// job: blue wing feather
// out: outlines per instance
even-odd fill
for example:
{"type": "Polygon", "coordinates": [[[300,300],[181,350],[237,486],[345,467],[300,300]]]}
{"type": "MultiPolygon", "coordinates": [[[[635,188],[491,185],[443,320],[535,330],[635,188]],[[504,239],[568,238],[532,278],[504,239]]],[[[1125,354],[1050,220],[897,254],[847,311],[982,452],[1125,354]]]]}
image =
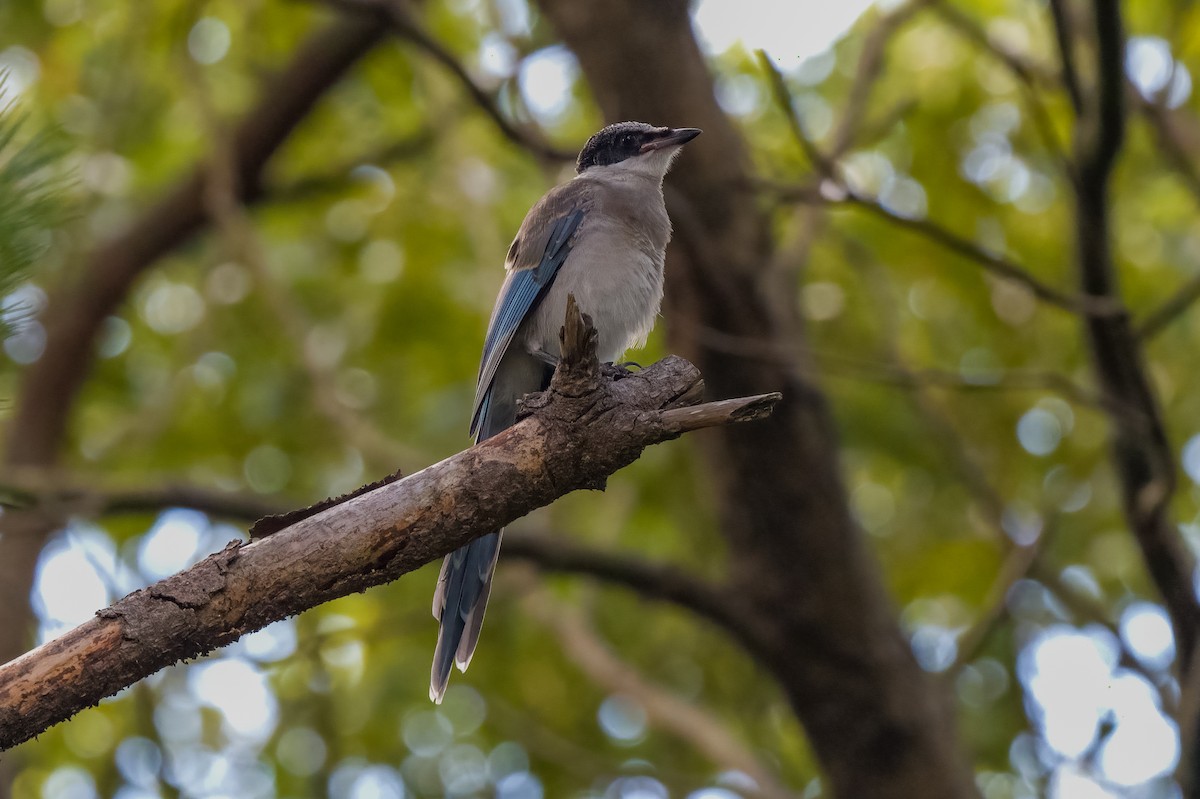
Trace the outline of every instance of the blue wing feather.
{"type": "Polygon", "coordinates": [[[512,271],[498,300],[485,339],[470,430],[472,437],[477,434],[489,400],[492,383],[497,369],[520,325],[535,307],[570,252],[569,242],[584,216],[583,210],[577,209],[555,220],[540,262],[533,268],[512,271]]]}

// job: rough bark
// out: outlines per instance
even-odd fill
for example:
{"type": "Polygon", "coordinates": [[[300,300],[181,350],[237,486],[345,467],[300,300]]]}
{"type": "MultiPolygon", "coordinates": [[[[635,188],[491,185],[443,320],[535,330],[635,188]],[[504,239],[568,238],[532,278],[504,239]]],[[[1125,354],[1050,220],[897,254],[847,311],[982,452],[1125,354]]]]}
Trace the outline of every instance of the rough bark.
{"type": "Polygon", "coordinates": [[[235,542],[189,569],[121,599],[79,627],[0,668],[0,749],[10,748],[165,666],[227,645],[244,634],[327,601],[398,578],[574,489],[603,487],[608,475],[636,459],[645,447],[702,426],[759,418],[770,411],[779,395],[746,398],[720,418],[709,416],[702,422],[679,418],[678,406],[696,403],[702,384],[694,366],[673,356],[625,379],[600,379],[595,356],[595,332],[589,328],[585,358],[565,357],[549,390],[528,400],[532,415],[495,437],[406,478],[380,486],[251,543],[235,542]]]}
{"type": "MultiPolygon", "coordinates": [[[[5,474],[0,475],[0,489],[17,496],[44,515],[56,518],[76,517],[94,519],[129,513],[154,514],[173,508],[187,508],[249,527],[250,538],[265,537],[325,509],[400,478],[396,476],[367,485],[349,494],[298,511],[279,499],[188,485],[169,485],[161,487],[107,489],[52,473],[5,474]]],[[[586,546],[572,540],[568,533],[507,531],[504,543],[505,560],[524,560],[541,571],[582,576],[631,590],[647,599],[671,603],[723,629],[753,650],[757,645],[738,594],[725,585],[669,563],[651,561],[632,553],[586,546]]],[[[719,411],[733,401],[728,400],[672,410],[672,414],[695,411],[706,414],[719,411]]]]}
{"type": "Polygon", "coordinates": [[[750,604],[764,635],[763,662],[784,689],[828,775],[832,795],[846,797],[951,799],[978,795],[958,742],[948,698],[914,660],[863,534],[852,521],[838,467],[835,425],[824,397],[814,383],[795,300],[795,275],[770,267],[772,257],[768,220],[751,195],[746,145],[714,99],[712,80],[693,36],[686,2],[540,0],[540,7],[577,57],[605,118],[702,127],[706,133],[691,146],[669,178],[668,202],[677,233],[668,255],[667,323],[673,346],[700,365],[710,388],[719,395],[737,395],[782,387],[786,398],[769,421],[734,437],[717,430],[706,438],[706,455],[717,484],[722,526],[729,543],[731,578],[738,593],[750,604]],[[772,357],[738,357],[720,345],[730,339],[760,350],[772,357]]]}

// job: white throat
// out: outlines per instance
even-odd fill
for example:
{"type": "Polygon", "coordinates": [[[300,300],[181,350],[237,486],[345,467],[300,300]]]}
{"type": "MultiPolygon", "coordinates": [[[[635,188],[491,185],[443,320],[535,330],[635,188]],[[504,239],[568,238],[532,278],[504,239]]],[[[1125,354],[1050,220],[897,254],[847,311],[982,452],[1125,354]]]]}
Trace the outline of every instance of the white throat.
{"type": "Polygon", "coordinates": [[[613,179],[634,178],[649,179],[661,184],[673,161],[680,151],[682,147],[674,146],[648,152],[610,165],[590,167],[577,177],[587,176],[613,179]]]}

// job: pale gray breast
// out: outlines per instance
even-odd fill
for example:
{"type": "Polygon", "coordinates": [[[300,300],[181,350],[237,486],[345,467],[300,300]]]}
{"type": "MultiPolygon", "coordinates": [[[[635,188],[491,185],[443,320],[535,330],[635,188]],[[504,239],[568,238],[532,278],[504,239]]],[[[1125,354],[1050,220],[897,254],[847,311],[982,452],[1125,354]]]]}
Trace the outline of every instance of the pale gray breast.
{"type": "Polygon", "coordinates": [[[592,316],[599,335],[599,354],[602,360],[615,361],[629,348],[642,345],[654,325],[663,295],[663,261],[671,230],[660,186],[652,181],[636,179],[613,181],[595,181],[588,193],[594,203],[578,229],[572,251],[542,303],[530,331],[529,343],[556,352],[558,330],[562,323],[567,293],[574,293],[581,308],[592,316]]]}

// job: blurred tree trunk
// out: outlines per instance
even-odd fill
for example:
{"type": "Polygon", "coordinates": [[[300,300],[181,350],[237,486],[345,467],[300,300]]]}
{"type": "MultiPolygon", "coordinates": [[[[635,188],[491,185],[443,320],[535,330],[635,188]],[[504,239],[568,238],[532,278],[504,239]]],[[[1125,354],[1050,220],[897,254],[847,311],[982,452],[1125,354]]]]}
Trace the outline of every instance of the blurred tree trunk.
{"type": "Polygon", "coordinates": [[[731,580],[758,613],[759,658],[781,686],[804,725],[837,797],[949,799],[978,796],[957,738],[949,697],[915,661],[863,535],[851,516],[839,471],[834,420],[813,378],[796,301],[796,274],[774,266],[768,220],[749,189],[749,159],[743,140],[715,101],[712,80],[694,37],[685,0],[577,2],[573,0],[539,0],[541,8],[578,59],[605,118],[704,128],[705,134],[690,147],[670,177],[668,199],[676,230],[668,261],[667,322],[673,347],[698,364],[713,396],[727,396],[781,390],[786,398],[769,421],[749,428],[714,432],[707,438],[707,464],[717,484],[722,528],[729,542],[731,580]]]}

